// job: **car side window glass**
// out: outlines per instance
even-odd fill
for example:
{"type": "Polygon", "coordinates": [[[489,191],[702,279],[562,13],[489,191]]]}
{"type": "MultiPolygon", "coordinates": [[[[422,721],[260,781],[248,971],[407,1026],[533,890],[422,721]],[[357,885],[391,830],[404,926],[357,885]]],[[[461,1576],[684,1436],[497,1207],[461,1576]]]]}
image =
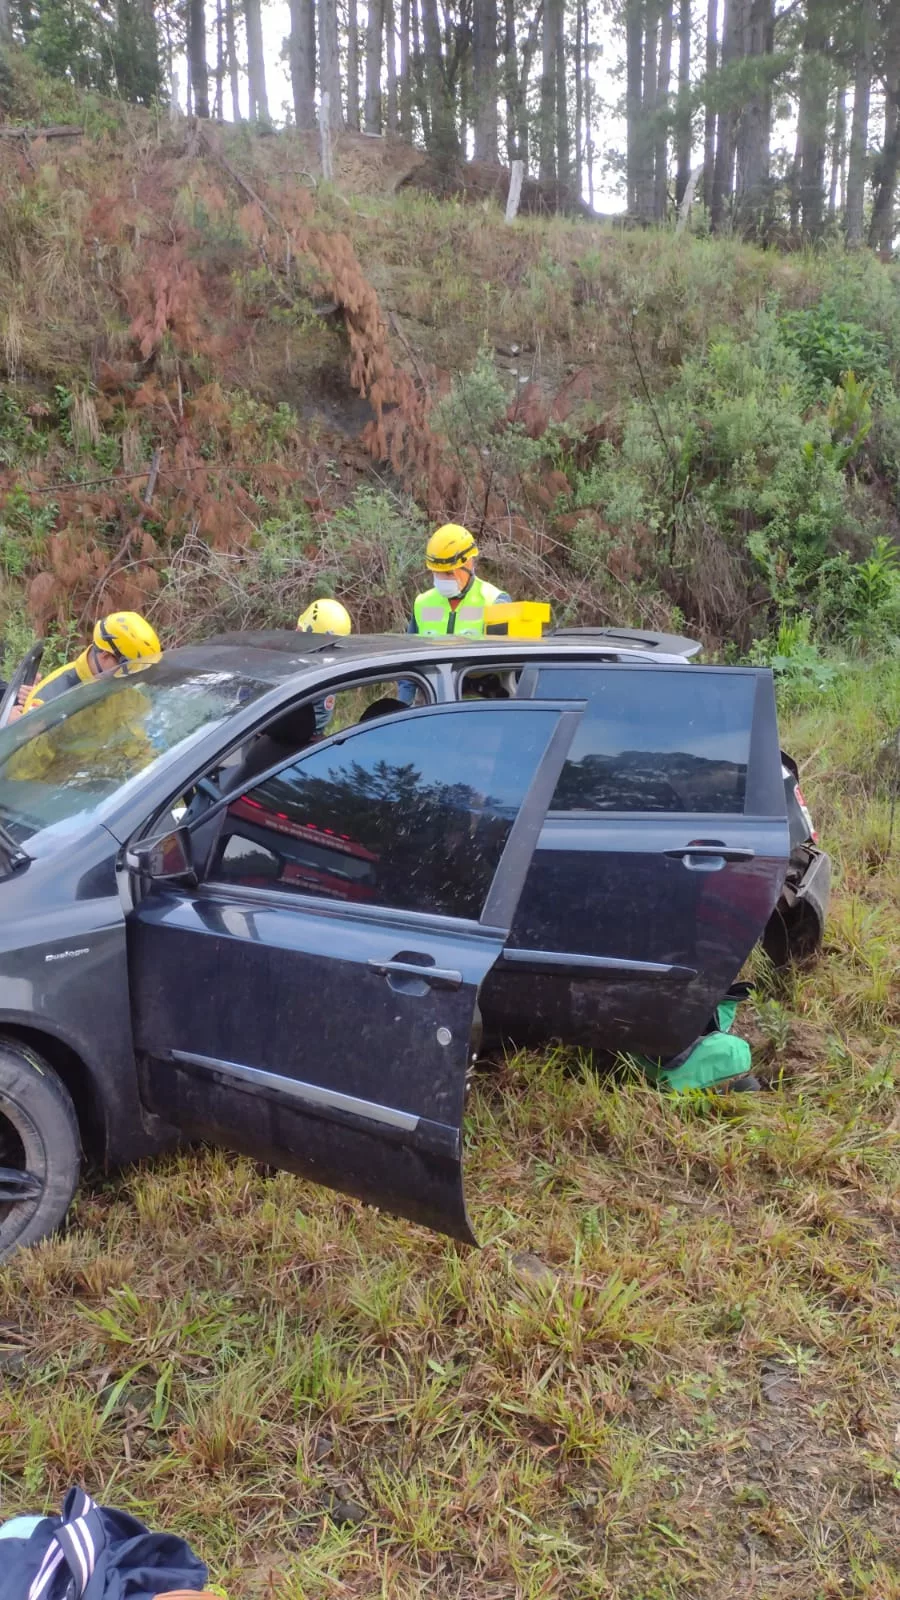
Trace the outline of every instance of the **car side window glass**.
{"type": "Polygon", "coordinates": [[[551,804],[550,811],[743,813],[756,683],[752,674],[707,673],[695,668],[654,669],[642,668],[548,668],[539,672],[534,698],[585,699],[587,703],[551,804]]]}
{"type": "Polygon", "coordinates": [[[299,893],[333,901],[368,904],[475,919],[480,916],[505,844],[555,723],[556,711],[535,707],[523,713],[491,709],[474,715],[449,707],[436,713],[379,719],[347,739],[310,751],[231,802],[208,877],[213,881],[299,893]]]}

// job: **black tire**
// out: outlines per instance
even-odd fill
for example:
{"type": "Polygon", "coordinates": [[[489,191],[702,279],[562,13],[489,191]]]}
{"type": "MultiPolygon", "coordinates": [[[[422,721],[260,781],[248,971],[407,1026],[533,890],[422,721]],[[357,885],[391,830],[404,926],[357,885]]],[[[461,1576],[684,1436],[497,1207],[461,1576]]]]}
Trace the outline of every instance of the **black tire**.
{"type": "Polygon", "coordinates": [[[19,1248],[27,1247],[54,1231],[63,1222],[77,1186],[82,1162],[78,1123],[71,1097],[56,1073],[41,1057],[19,1042],[0,1039],[0,1168],[13,1169],[37,1181],[34,1194],[25,1198],[4,1200],[0,1191],[0,1262],[19,1248]]]}

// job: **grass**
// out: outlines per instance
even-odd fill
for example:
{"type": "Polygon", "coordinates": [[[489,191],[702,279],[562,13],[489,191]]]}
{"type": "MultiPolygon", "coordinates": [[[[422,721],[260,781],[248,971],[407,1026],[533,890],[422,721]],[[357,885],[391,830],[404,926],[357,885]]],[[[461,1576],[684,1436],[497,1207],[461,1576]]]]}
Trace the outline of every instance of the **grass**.
{"type": "Polygon", "coordinates": [[[745,1595],[765,1600],[898,1600],[900,1541],[900,1254],[897,1243],[900,836],[888,851],[889,805],[873,759],[877,739],[900,721],[897,664],[849,672],[788,718],[784,738],[806,767],[808,797],[835,857],[839,877],[827,951],[817,967],[779,986],[765,977],[749,1022],[760,1070],[778,1086],[760,1097],[668,1099],[640,1084],[599,1082],[586,1063],[560,1053],[517,1058],[478,1079],[470,1110],[467,1169],[470,1204],[486,1248],[477,1254],[224,1152],[184,1153],[96,1182],[82,1193],[70,1233],[22,1256],[0,1273],[0,1511],[54,1506],[70,1481],[190,1538],[235,1600],[265,1597],[419,1596],[644,1600],[745,1595]]]}

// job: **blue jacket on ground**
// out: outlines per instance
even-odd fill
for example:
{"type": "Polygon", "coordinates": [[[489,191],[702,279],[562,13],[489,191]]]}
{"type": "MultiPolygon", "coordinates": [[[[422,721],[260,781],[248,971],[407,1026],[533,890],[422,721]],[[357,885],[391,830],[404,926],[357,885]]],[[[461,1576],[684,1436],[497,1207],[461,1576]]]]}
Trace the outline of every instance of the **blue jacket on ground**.
{"type": "Polygon", "coordinates": [[[153,1600],[157,1596],[177,1589],[204,1590],[208,1571],[186,1542],[174,1535],[153,1533],[128,1513],[100,1507],[83,1491],[73,1487],[66,1496],[61,1517],[44,1517],[28,1538],[4,1538],[0,1566],[0,1600],[153,1600]]]}

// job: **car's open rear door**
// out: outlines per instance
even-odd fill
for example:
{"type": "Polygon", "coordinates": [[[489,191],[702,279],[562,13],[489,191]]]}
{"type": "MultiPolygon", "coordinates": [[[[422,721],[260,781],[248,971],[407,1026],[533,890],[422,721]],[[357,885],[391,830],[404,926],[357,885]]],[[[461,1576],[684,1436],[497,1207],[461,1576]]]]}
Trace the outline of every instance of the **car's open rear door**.
{"type": "Polygon", "coordinates": [[[434,706],[354,728],[314,748],[228,805],[221,834],[199,886],[143,883],[129,921],[129,953],[135,1037],[145,1103],[189,1134],[214,1139],[462,1239],[473,1241],[461,1184],[462,1124],[466,1079],[479,1031],[478,991],[503,949],[544,817],[581,714],[576,705],[511,703],[434,706]]]}

